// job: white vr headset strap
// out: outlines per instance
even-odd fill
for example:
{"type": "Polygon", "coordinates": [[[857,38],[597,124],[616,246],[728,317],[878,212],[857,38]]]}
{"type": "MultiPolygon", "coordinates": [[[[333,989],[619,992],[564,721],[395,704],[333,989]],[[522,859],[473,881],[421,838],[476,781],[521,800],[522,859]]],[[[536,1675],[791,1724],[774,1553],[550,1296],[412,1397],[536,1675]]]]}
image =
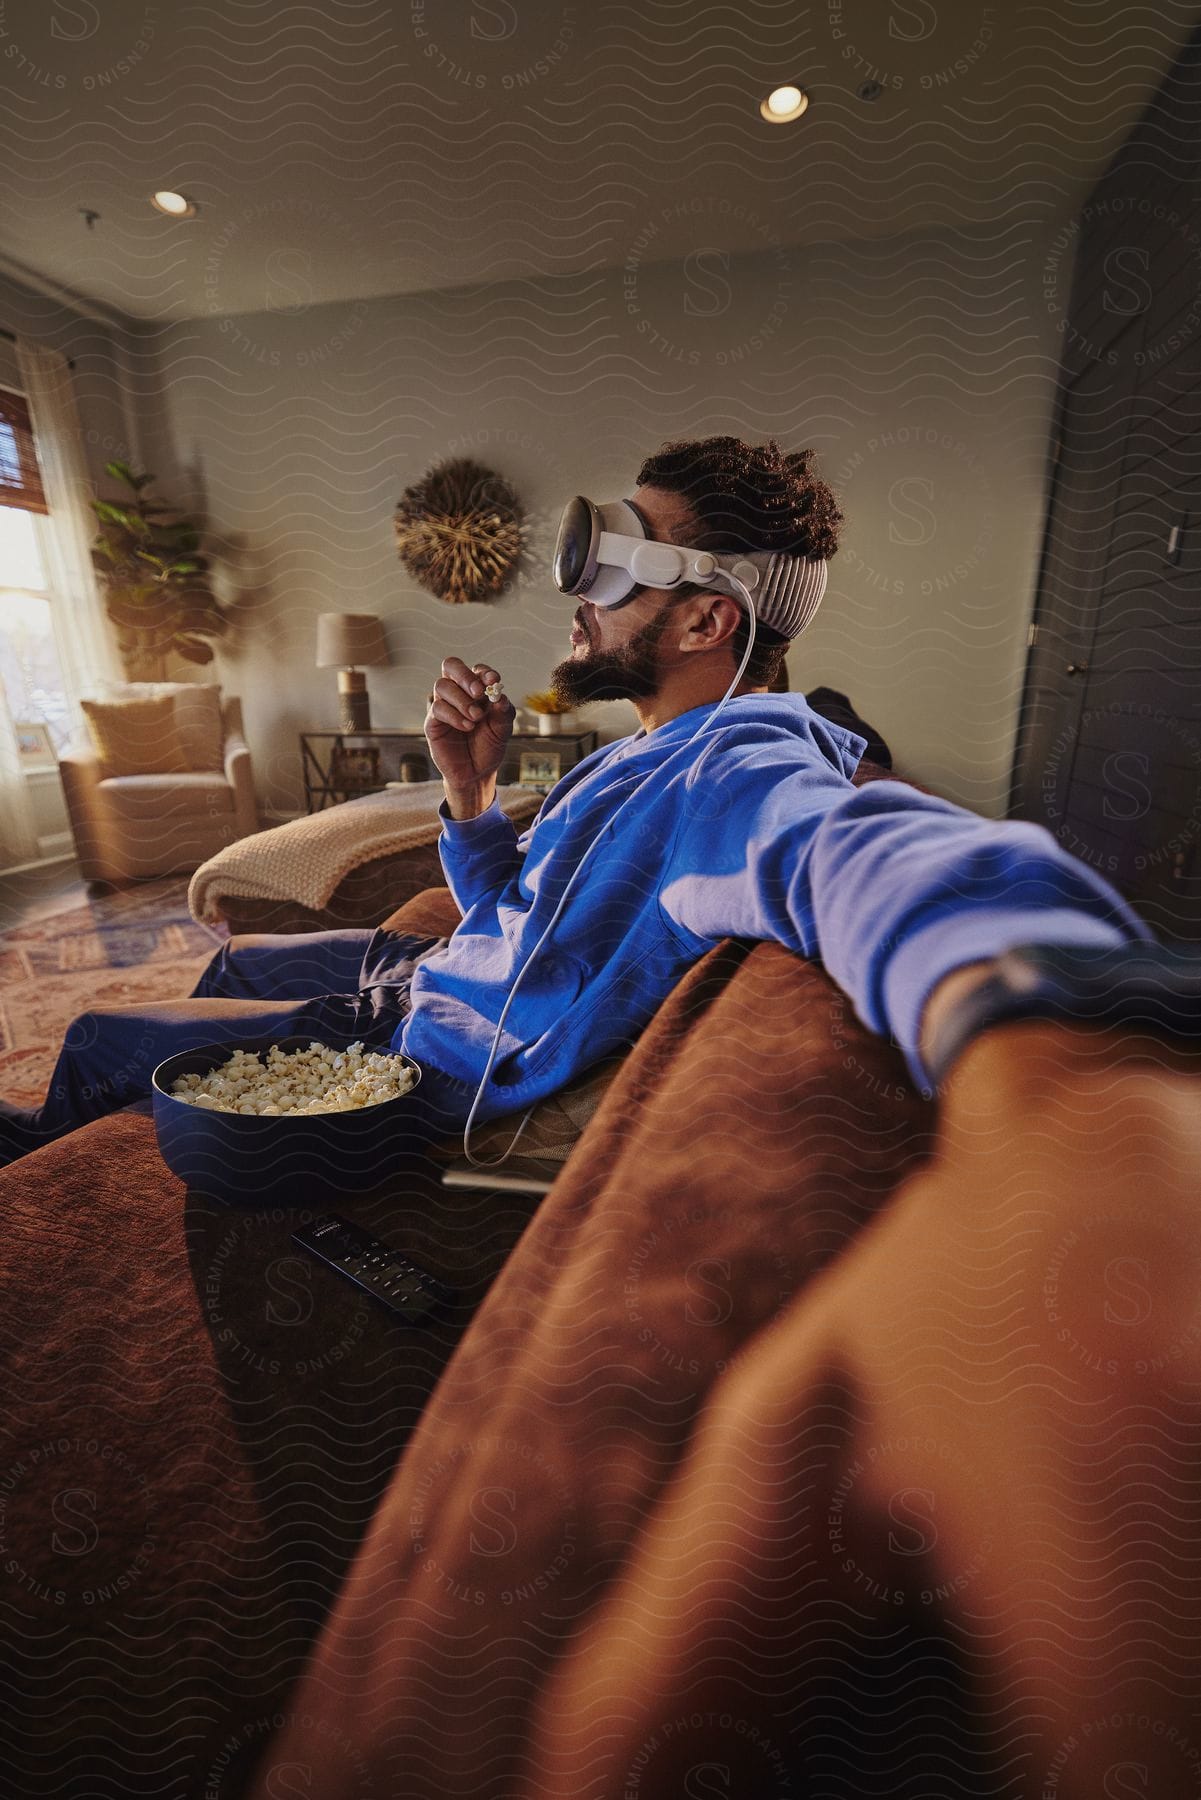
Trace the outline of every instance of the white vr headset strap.
{"type": "Polygon", "coordinates": [[[749,557],[723,558],[704,552],[651,540],[602,531],[597,546],[597,561],[602,566],[623,568],[641,585],[654,588],[668,588],[687,582],[704,583],[722,572],[731,571],[752,591],[761,579],[761,570],[749,557]]]}

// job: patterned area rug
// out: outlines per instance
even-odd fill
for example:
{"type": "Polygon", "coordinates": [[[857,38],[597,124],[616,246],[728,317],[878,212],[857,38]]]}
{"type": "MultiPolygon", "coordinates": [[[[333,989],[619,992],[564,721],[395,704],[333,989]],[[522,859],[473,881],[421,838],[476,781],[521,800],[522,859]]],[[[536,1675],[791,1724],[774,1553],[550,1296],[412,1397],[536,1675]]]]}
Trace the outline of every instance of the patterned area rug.
{"type": "Polygon", "coordinates": [[[74,1017],[92,1007],[126,1005],[181,997],[189,993],[209,958],[227,933],[195,924],[187,911],[187,878],[167,878],[92,899],[82,905],[0,933],[0,1096],[17,1104],[36,1105],[43,1099],[64,1033],[74,1017]]]}

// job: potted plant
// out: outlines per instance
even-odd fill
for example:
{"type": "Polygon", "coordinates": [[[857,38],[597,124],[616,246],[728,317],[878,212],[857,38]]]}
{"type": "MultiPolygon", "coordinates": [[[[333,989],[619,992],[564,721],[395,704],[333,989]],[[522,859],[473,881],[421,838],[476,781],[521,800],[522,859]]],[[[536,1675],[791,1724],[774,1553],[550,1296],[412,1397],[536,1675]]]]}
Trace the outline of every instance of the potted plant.
{"type": "Polygon", "coordinates": [[[558,698],[553,689],[531,693],[524,696],[523,704],[538,716],[538,735],[554,735],[561,732],[564,718],[568,716],[573,709],[558,698]]]}
{"type": "Polygon", "coordinates": [[[200,533],[196,523],[147,497],[153,475],[136,472],[124,462],[109,462],[105,471],[130,491],[127,501],[94,500],[91,504],[100,525],[91,553],[105,596],[106,609],[117,630],[118,647],[129,677],[135,679],[161,679],[170,654],[199,666],[213,661],[213,641],[225,633],[229,621],[209,583],[209,560],[199,552],[200,533]]]}

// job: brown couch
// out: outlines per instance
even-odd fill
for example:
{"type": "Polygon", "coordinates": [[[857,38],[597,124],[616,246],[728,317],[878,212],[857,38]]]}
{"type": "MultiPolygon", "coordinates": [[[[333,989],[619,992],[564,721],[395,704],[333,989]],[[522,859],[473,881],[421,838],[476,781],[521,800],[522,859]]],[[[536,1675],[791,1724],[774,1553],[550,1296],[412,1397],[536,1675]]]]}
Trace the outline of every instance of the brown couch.
{"type": "MultiPolygon", "coordinates": [[[[940,1137],[890,1045],[866,1033],[822,971],[774,945],[725,942],[686,975],[620,1069],[547,1199],[445,1191],[428,1161],[354,1213],[462,1291],[454,1316],[423,1334],[405,1334],[291,1251],[291,1216],[223,1210],[183,1191],[157,1158],[150,1120],[137,1108],[87,1128],[0,1174],[5,1446],[0,1482],[6,1692],[23,1696],[3,1733],[12,1793],[235,1795],[452,1796],[892,1795],[945,1791],[1079,1800],[1100,1792],[1110,1766],[1146,1768],[1146,1793],[1192,1793],[1188,1710],[1201,1670],[1195,1467],[1198,1376],[1195,1197],[1201,1172],[1197,1076],[1104,1064],[1095,1033],[1022,1025],[969,1050],[944,1098],[940,1137]],[[1126,1330],[1105,1323],[1093,1277],[1120,1257],[1164,1267],[1178,1271],[1126,1330]]],[[[444,890],[402,908],[396,927],[440,935],[456,916],[444,890]]]]}

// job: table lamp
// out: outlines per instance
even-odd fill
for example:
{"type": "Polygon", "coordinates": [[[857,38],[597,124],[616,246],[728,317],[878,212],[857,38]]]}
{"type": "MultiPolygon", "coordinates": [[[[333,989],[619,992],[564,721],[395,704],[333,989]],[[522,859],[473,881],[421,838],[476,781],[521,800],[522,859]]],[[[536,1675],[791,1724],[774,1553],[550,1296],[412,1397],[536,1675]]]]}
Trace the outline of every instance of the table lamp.
{"type": "Polygon", "coordinates": [[[388,665],[389,659],[386,639],[381,620],[374,615],[335,612],[318,615],[316,666],[338,668],[339,728],[348,733],[370,731],[370,706],[364,667],[388,665]]]}

